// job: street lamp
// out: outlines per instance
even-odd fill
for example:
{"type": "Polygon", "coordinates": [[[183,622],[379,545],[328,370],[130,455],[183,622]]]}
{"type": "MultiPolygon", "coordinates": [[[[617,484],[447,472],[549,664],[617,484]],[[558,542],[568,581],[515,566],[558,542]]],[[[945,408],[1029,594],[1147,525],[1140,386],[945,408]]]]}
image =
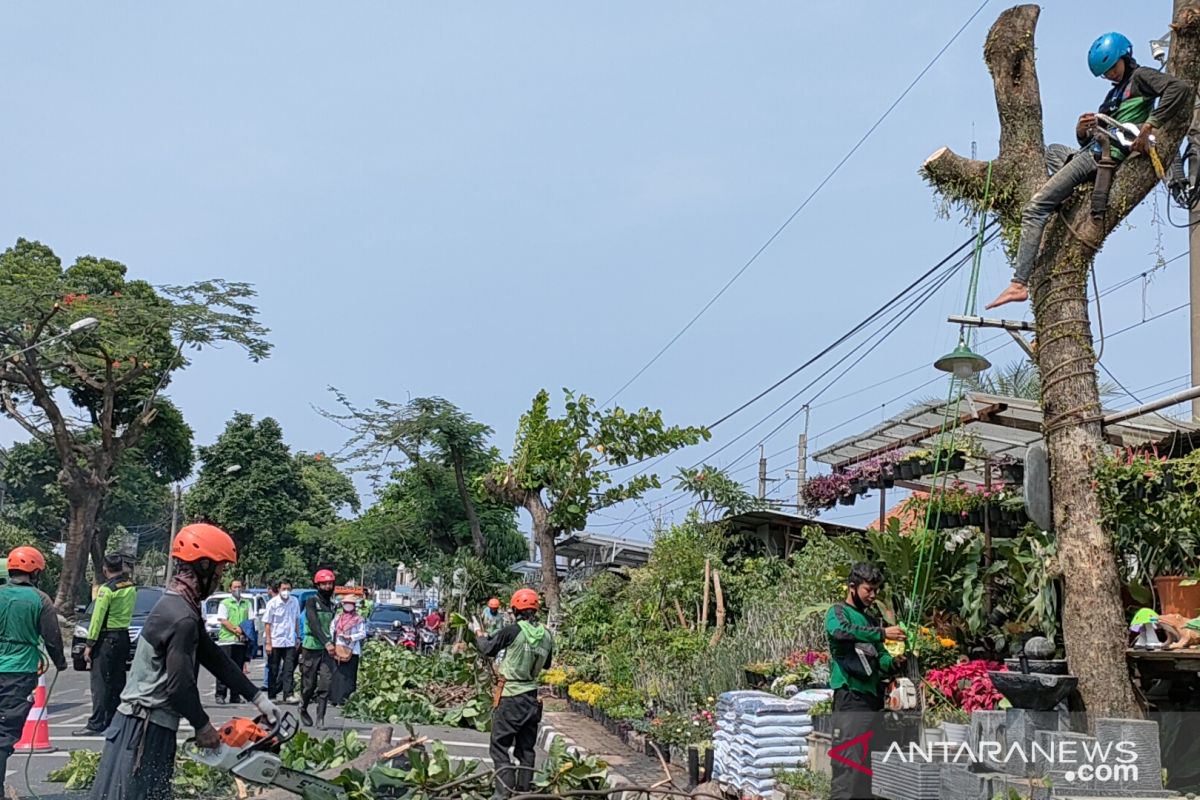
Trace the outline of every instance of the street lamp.
{"type": "Polygon", "coordinates": [[[57,341],[67,338],[76,333],[96,327],[99,323],[98,319],[91,317],[86,317],[72,323],[65,332],[49,338],[40,342],[36,342],[22,349],[5,355],[4,358],[8,359],[57,341]]]}
{"type": "Polygon", "coordinates": [[[960,340],[959,344],[951,353],[947,354],[935,361],[934,366],[939,370],[951,373],[959,379],[964,380],[991,367],[991,363],[984,357],[971,350],[964,341],[960,340]]]}

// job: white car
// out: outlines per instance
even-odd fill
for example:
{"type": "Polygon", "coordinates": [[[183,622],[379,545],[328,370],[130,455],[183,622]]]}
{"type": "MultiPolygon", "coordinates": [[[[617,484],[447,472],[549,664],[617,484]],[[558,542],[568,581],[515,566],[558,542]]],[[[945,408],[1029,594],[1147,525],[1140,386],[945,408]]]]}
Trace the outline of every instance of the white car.
{"type": "MultiPolygon", "coordinates": [[[[258,636],[258,652],[251,654],[254,658],[261,654],[264,642],[264,622],[266,605],[269,598],[267,593],[243,592],[243,598],[252,601],[252,616],[258,636]]],[[[204,601],[202,608],[206,629],[212,639],[217,640],[221,626],[218,620],[218,609],[222,600],[231,597],[230,593],[225,592],[212,595],[204,601]]]]}

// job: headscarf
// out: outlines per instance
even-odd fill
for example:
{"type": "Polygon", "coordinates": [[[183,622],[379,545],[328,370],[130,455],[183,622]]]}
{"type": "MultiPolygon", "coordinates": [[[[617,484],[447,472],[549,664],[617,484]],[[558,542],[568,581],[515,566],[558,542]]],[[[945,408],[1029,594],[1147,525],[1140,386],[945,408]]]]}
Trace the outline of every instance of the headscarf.
{"type": "Polygon", "coordinates": [[[356,607],[355,612],[349,612],[343,609],[341,614],[335,618],[335,633],[341,636],[349,637],[350,633],[363,619],[358,615],[356,607]]]}

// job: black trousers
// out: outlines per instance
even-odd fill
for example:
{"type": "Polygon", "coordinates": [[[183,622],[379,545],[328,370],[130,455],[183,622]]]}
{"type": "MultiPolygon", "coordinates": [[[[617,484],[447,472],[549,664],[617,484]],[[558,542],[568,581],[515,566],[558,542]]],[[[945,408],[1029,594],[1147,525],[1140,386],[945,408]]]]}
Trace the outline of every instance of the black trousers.
{"type": "Polygon", "coordinates": [[[357,679],[360,656],[354,654],[347,662],[337,662],[331,686],[329,701],[333,706],[342,706],[357,689],[357,679]]]}
{"type": "Polygon", "coordinates": [[[319,702],[327,701],[335,665],[334,659],[327,651],[305,650],[303,656],[302,679],[302,691],[301,702],[303,706],[307,706],[315,696],[319,702]]]}
{"type": "Polygon", "coordinates": [[[833,760],[832,767],[833,774],[830,800],[872,800],[871,776],[865,771],[870,769],[870,756],[875,738],[881,735],[880,726],[883,699],[881,694],[871,695],[842,688],[835,691],[833,702],[833,748],[870,733],[870,737],[838,753],[848,760],[862,765],[862,771],[833,760]]]}
{"type": "MultiPolygon", "coordinates": [[[[219,643],[220,647],[240,669],[247,663],[247,646],[243,643],[219,643]]],[[[239,696],[233,693],[217,679],[215,690],[216,699],[224,699],[228,693],[230,702],[239,703],[239,696]]],[[[251,702],[253,698],[246,697],[245,702],[251,702]]]]}
{"type": "Polygon", "coordinates": [[[273,700],[281,693],[286,697],[294,694],[294,678],[297,647],[272,647],[268,657],[268,671],[269,675],[268,694],[269,698],[273,700]]]}
{"type": "Polygon", "coordinates": [[[94,731],[105,731],[113,719],[126,683],[126,667],[130,646],[128,629],[102,632],[92,650],[90,682],[93,710],[86,727],[94,731]]]}
{"type": "Polygon", "coordinates": [[[21,736],[29,711],[32,707],[32,695],[37,685],[37,673],[0,673],[0,791],[2,791],[8,760],[21,736]]]}
{"type": "Polygon", "coordinates": [[[147,720],[118,713],[105,735],[106,741],[92,789],[91,800],[172,800],[172,783],[177,745],[176,731],[147,722],[147,720]]]}
{"type": "Polygon", "coordinates": [[[538,727],[542,717],[542,705],[535,691],[501,699],[493,714],[491,739],[489,752],[495,772],[494,798],[501,798],[528,792],[532,782],[538,727]],[[514,761],[518,768],[513,767],[514,761]]]}

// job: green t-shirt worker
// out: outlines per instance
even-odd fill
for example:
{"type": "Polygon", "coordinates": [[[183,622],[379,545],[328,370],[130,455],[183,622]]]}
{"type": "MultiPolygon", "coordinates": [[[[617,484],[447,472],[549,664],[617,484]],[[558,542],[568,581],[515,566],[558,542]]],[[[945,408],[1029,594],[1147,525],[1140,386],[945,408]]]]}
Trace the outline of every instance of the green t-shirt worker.
{"type": "MultiPolygon", "coordinates": [[[[871,747],[869,734],[876,732],[884,702],[882,681],[903,662],[903,658],[894,660],[884,647],[885,640],[903,641],[906,635],[899,626],[884,627],[874,606],[877,594],[885,579],[881,570],[873,564],[857,563],[852,566],[847,580],[848,592],[845,600],[834,605],[827,614],[825,624],[831,655],[831,687],[834,691],[833,707],[834,747],[863,737],[861,744],[845,748],[840,755],[869,767],[871,747]]],[[[831,800],[872,797],[870,775],[834,761],[831,800]]]]}
{"type": "Polygon", "coordinates": [[[89,665],[93,712],[84,729],[73,731],[73,736],[93,736],[104,733],[114,717],[126,684],[126,675],[131,647],[129,632],[137,595],[137,587],[126,573],[123,556],[114,553],[104,557],[102,568],[106,582],[99,587],[89,624],[84,656],[85,662],[89,665]]]}
{"type": "MultiPolygon", "coordinates": [[[[4,782],[8,759],[21,736],[37,685],[39,673],[43,670],[42,643],[59,673],[66,669],[66,664],[56,610],[51,599],[36,587],[36,582],[46,567],[45,557],[34,547],[22,546],[10,551],[7,561],[9,582],[0,589],[0,684],[0,784],[4,782]]],[[[4,796],[4,786],[0,786],[0,795],[4,796]]]]}
{"type": "Polygon", "coordinates": [[[307,726],[315,724],[309,712],[309,706],[313,699],[317,699],[317,713],[316,724],[319,729],[324,729],[329,692],[336,663],[333,658],[335,647],[331,639],[331,627],[336,611],[333,600],[337,577],[331,569],[320,569],[314,574],[313,583],[318,592],[307,598],[303,610],[305,617],[305,635],[301,643],[302,663],[301,721],[307,726]]]}
{"type": "Polygon", "coordinates": [[[516,621],[489,636],[479,629],[475,631],[477,647],[486,658],[504,652],[497,669],[500,675],[500,698],[493,712],[490,754],[495,772],[494,798],[530,792],[538,728],[542,715],[542,705],[538,697],[538,677],[550,666],[554,648],[554,637],[538,620],[539,599],[536,590],[520,588],[511,598],[510,605],[516,621]]]}
{"type": "MultiPolygon", "coordinates": [[[[249,597],[243,596],[243,588],[240,580],[234,580],[230,586],[230,596],[221,600],[217,615],[219,627],[217,644],[227,656],[247,674],[248,661],[252,654],[247,652],[247,637],[241,626],[253,615],[253,605],[249,597]]],[[[237,703],[239,699],[225,684],[218,680],[215,689],[216,703],[225,705],[227,694],[231,694],[228,701],[237,703]]],[[[252,699],[247,696],[246,703],[252,699]]]]}

